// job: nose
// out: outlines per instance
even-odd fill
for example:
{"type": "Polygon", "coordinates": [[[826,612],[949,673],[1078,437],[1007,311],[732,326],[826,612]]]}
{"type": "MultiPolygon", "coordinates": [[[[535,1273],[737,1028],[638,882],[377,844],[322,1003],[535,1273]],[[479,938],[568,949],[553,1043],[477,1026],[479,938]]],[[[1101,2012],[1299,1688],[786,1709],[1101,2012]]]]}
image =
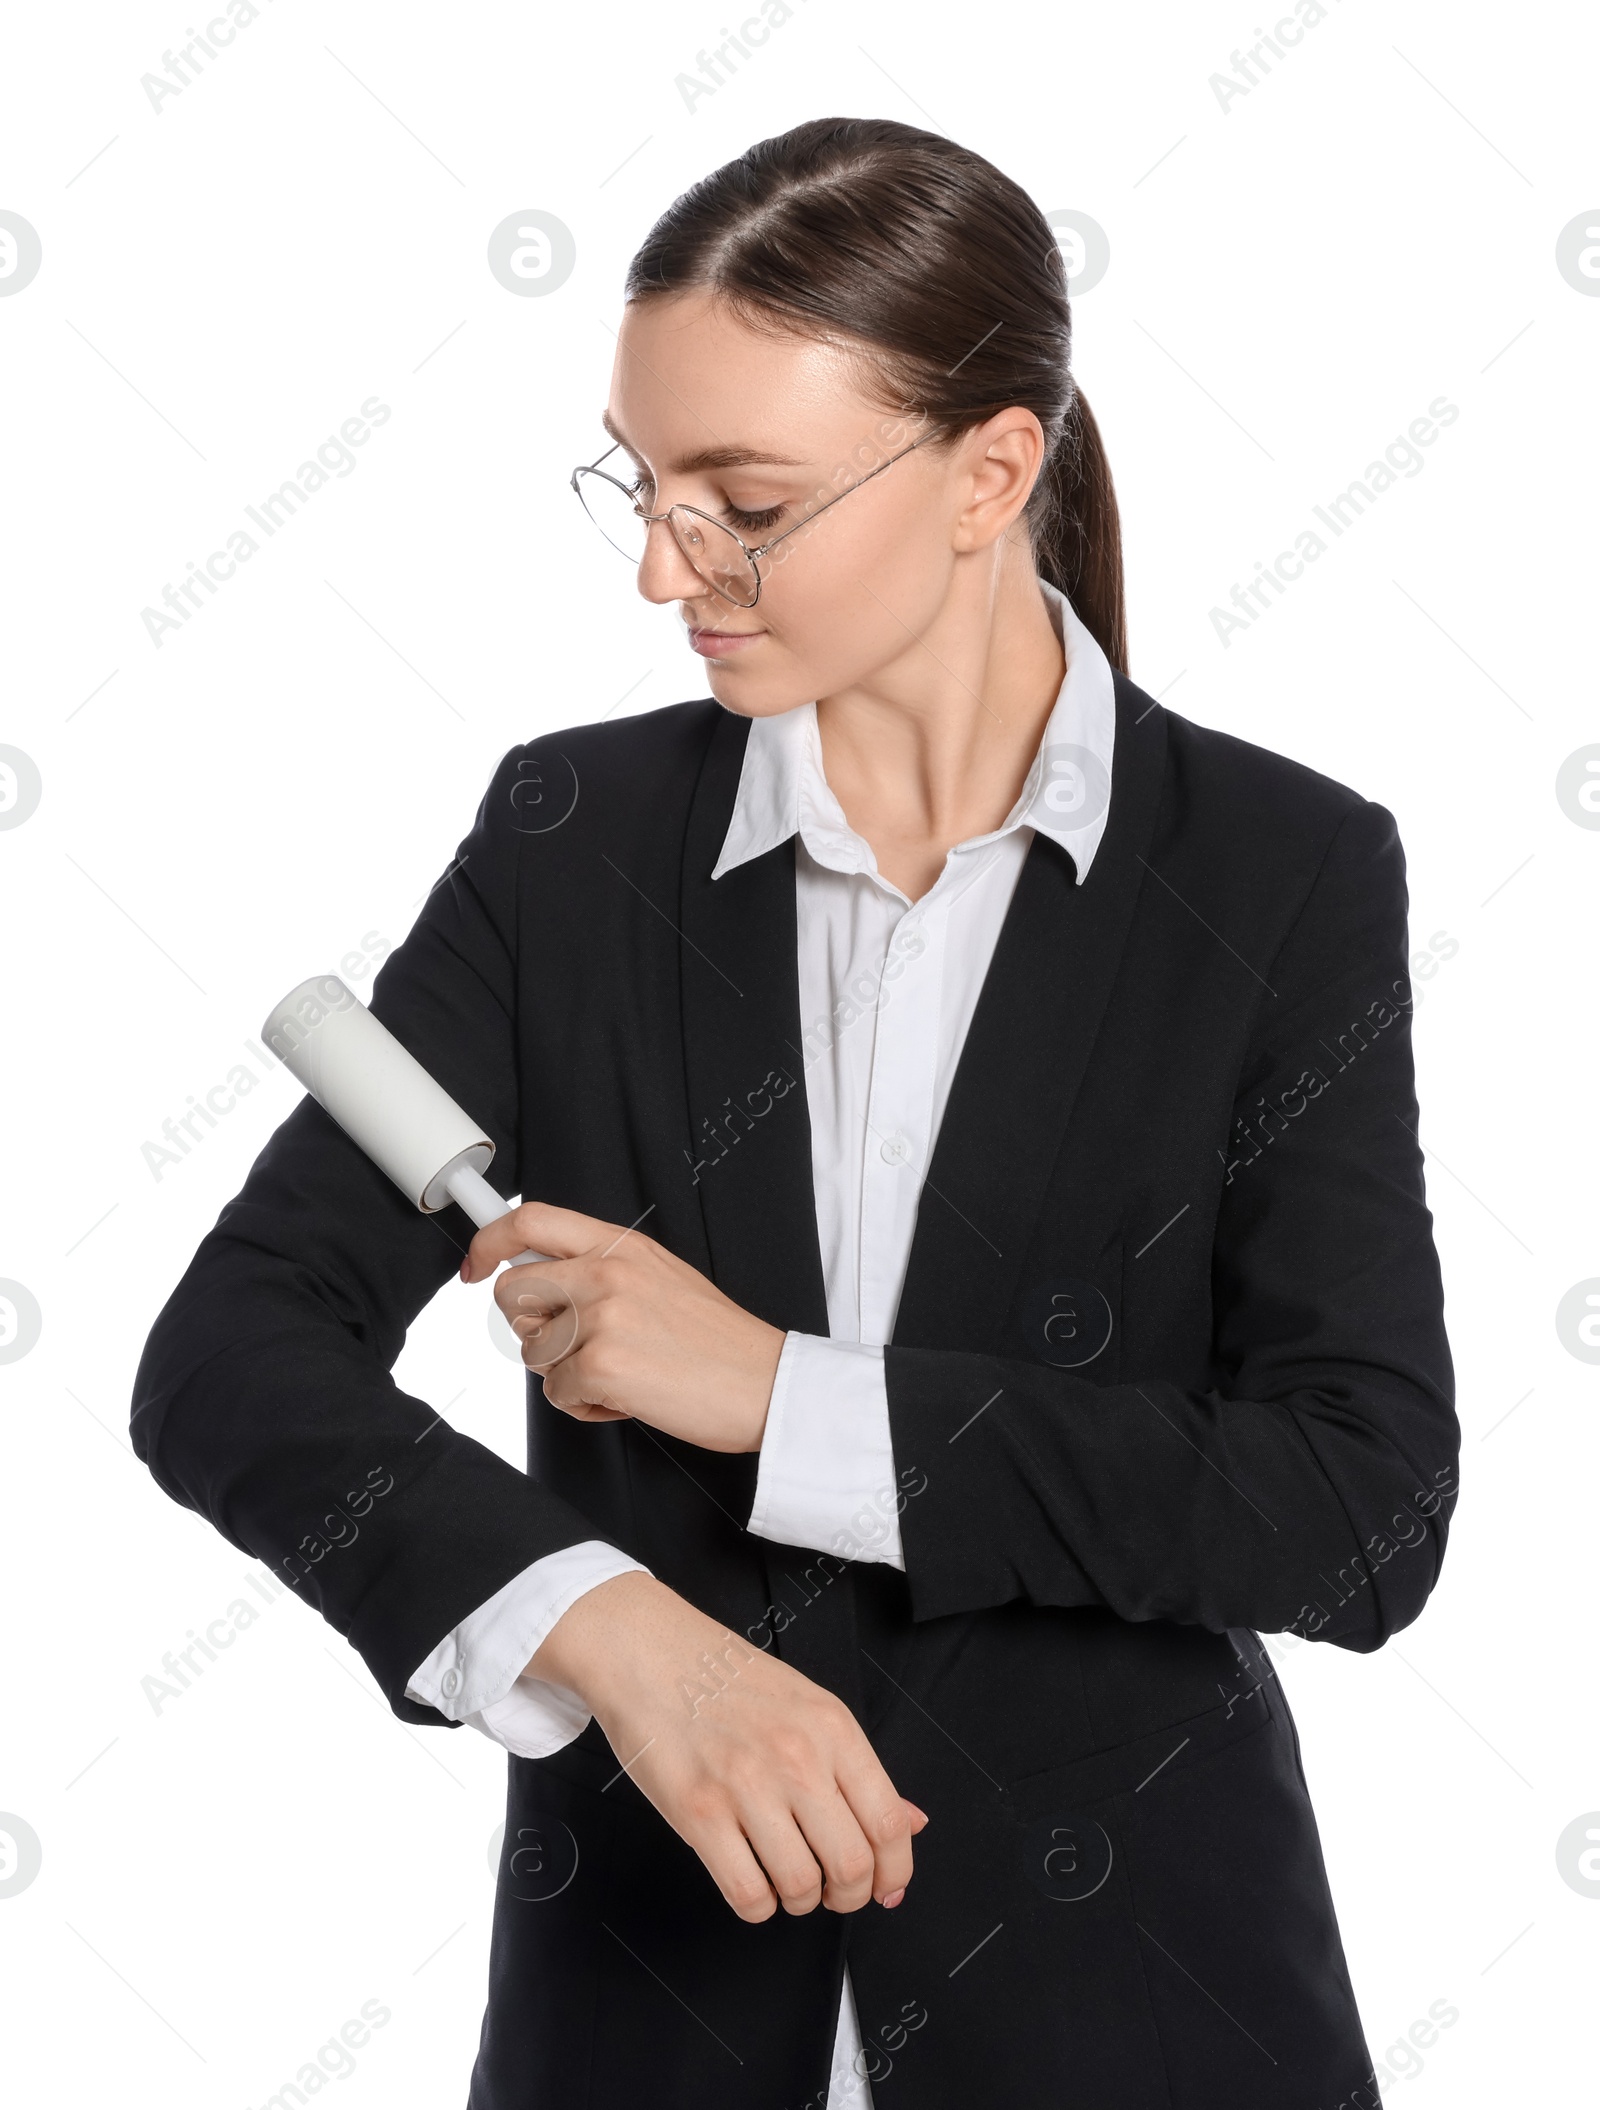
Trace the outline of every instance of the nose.
{"type": "Polygon", "coordinates": [[[708,594],[710,589],[679,546],[668,522],[663,519],[649,522],[645,550],[638,570],[638,590],[644,599],[658,605],[678,600],[697,600],[708,594]]]}

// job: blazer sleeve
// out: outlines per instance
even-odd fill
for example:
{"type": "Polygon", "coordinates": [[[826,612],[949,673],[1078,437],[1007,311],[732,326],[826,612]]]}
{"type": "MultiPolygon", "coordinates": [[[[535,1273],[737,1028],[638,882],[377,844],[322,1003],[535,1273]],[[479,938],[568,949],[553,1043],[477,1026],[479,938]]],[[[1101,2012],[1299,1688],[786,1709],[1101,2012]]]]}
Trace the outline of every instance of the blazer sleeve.
{"type": "Polygon", "coordinates": [[[900,1517],[908,1583],[917,1620],[1021,1600],[1044,1606],[1109,1608],[1123,1618],[1294,1632],[1365,1652],[1417,1617],[1440,1571],[1460,1447],[1440,1274],[1425,1193],[1413,1075],[1405,861],[1392,814],[1365,801],[1347,811],[1268,974],[1226,1135],[1212,1258],[1212,1356],[1205,1390],[1134,1372],[1108,1384],[1025,1360],[907,1346],[884,1350],[895,1461],[927,1479],[900,1517]]]}
{"type": "MultiPolygon", "coordinates": [[[[398,1386],[390,1374],[412,1320],[458,1268],[475,1227],[456,1204],[425,1216],[307,1094],[272,1135],[157,1317],[136,1372],[130,1422],[132,1446],[162,1489],[275,1572],[357,1648],[399,1718],[436,1725],[448,1718],[405,1694],[407,1678],[447,1634],[537,1558],[603,1535],[581,1513],[398,1386]]],[[[512,748],[498,765],[469,834],[373,983],[369,1007],[497,1144],[489,1181],[507,1197],[521,1193],[517,1067],[518,764],[528,749],[512,748]]]]}

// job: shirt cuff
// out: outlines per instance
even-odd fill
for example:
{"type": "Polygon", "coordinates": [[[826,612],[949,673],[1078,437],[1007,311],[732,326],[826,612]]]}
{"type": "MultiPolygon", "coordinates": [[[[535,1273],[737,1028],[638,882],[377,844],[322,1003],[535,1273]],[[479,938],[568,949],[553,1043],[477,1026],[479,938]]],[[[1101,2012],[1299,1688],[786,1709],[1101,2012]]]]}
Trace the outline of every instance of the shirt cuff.
{"type": "Polygon", "coordinates": [[[585,1541],[534,1561],[456,1626],[410,1676],[405,1695],[481,1732],[521,1757],[545,1757],[572,1741],[587,1725],[592,1714],[578,1695],[556,1682],[523,1676],[524,1667],[559,1619],[581,1595],[617,1574],[652,1571],[605,1541],[585,1541]]]}
{"type": "Polygon", "coordinates": [[[883,1347],[792,1332],[787,1332],[775,1376],[760,1453],[755,1496],[747,1527],[753,1534],[792,1546],[831,1551],[843,1559],[883,1563],[904,1570],[883,1347]]]}

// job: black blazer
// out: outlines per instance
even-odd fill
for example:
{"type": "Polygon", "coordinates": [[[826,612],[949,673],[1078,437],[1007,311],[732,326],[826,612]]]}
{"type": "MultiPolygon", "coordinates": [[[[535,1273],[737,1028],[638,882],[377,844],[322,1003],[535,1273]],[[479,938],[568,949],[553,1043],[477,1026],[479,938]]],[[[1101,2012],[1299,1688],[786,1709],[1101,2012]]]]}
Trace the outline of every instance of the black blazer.
{"type": "MultiPolygon", "coordinates": [[[[636,1424],[576,1425],[528,1383],[526,1476],[398,1389],[389,1373],[411,1320],[453,1272],[473,1227],[455,1207],[425,1219],[309,1098],[275,1132],[157,1319],[137,1373],[131,1437],[161,1487],[287,1580],[360,1651],[400,1719],[442,1722],[403,1694],[407,1676],[454,1624],[535,1558],[593,1535],[618,1543],[702,1608],[847,1698],[899,1788],[931,1814],[904,1905],[741,1923],[591,1726],[552,1759],[512,1761],[475,2106],[822,2105],[846,1949],[879,2106],[1329,2106],[1376,2101],[1288,1709],[1257,1632],[1287,1630],[1365,1652],[1417,1616],[1440,1570],[1459,1436],[1413,1092],[1404,859],[1391,813],[1303,765],[1175,716],[1120,676],[1109,828],[1085,885],[1051,839],[1034,837],[972,1021],[925,1183],[886,1376],[907,1572],[769,1544],[745,1532],[757,1458],[707,1453],[636,1424]]],[[[800,1045],[792,840],[713,883],[749,724],[706,699],[549,735],[503,757],[469,834],[372,988],[372,1009],[495,1137],[494,1185],[642,1227],[775,1326],[827,1334],[800,1045]]]]}

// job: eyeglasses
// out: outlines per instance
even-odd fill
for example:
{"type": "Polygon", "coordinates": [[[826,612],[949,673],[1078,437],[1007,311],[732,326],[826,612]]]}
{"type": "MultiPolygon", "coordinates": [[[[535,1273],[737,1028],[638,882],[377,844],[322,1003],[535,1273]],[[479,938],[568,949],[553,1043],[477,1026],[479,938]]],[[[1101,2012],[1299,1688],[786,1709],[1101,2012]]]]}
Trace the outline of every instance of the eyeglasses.
{"type": "Polygon", "coordinates": [[[763,580],[757,564],[774,547],[935,435],[927,432],[788,529],[753,548],[732,529],[700,509],[679,503],[660,513],[644,513],[637,503],[638,481],[629,486],[600,466],[622,443],[617,442],[592,464],[573,469],[570,485],[607,542],[637,566],[645,555],[650,524],[666,521],[677,545],[701,578],[721,597],[742,608],[755,607],[763,580]]]}

